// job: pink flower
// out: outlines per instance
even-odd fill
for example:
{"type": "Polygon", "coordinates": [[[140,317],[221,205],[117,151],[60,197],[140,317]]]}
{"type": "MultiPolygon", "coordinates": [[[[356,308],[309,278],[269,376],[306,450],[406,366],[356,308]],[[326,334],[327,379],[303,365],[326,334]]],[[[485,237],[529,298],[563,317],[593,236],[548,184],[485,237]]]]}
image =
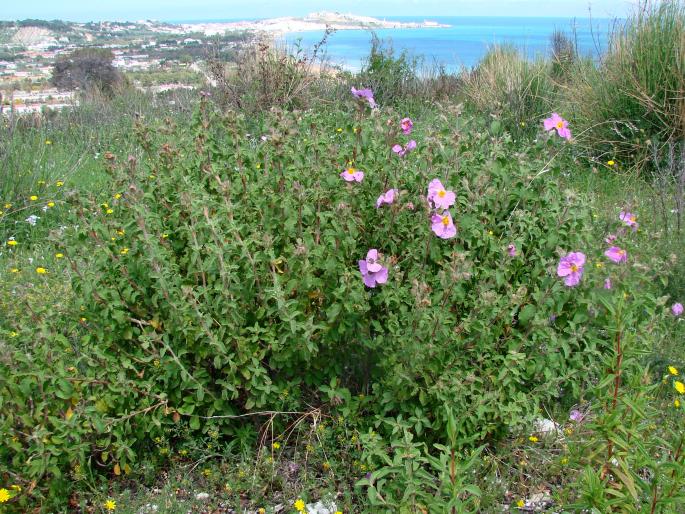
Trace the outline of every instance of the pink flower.
{"type": "Polygon", "coordinates": [[[558,265],[557,272],[558,276],[564,278],[565,285],[572,287],[577,285],[582,277],[583,273],[583,267],[587,258],[582,252],[572,252],[561,258],[561,259],[558,265]]]}
{"type": "Polygon", "coordinates": [[[364,283],[367,287],[374,288],[378,284],[383,284],[387,282],[388,276],[388,269],[382,266],[378,261],[379,258],[377,249],[370,249],[367,253],[366,259],[358,261],[360,271],[362,275],[364,283]]]}
{"type": "Polygon", "coordinates": [[[413,128],[413,123],[411,119],[407,117],[401,120],[400,125],[402,130],[405,135],[409,135],[411,132],[413,128]]]}
{"type": "Polygon", "coordinates": [[[621,211],[619,217],[620,221],[622,221],[627,227],[632,227],[633,231],[636,231],[638,227],[637,219],[635,214],[625,211],[621,211]]]}
{"type": "Polygon", "coordinates": [[[612,289],[612,283],[610,278],[606,278],[604,282],[604,289],[608,290],[612,289]]]}
{"type": "Polygon", "coordinates": [[[431,217],[432,231],[439,237],[443,239],[450,239],[456,235],[457,231],[449,211],[444,211],[441,215],[435,214],[431,217]]]}
{"type": "Polygon", "coordinates": [[[341,178],[348,182],[361,182],[364,177],[364,173],[352,167],[349,167],[340,173],[341,178]]]}
{"type": "Polygon", "coordinates": [[[404,147],[398,144],[396,144],[392,147],[392,151],[402,157],[417,147],[417,142],[411,139],[404,147]]]}
{"type": "Polygon", "coordinates": [[[367,88],[363,89],[356,89],[355,87],[351,87],[351,93],[357,98],[366,100],[372,109],[378,107],[373,97],[373,93],[371,89],[367,88]]]}
{"type": "Polygon", "coordinates": [[[619,247],[613,246],[607,250],[604,255],[608,258],[615,263],[621,263],[627,261],[627,252],[619,247]]]}
{"type": "Polygon", "coordinates": [[[388,204],[389,205],[393,203],[395,195],[398,191],[395,189],[390,189],[384,193],[379,196],[376,203],[376,207],[378,208],[384,204],[388,204]]]}
{"type": "Polygon", "coordinates": [[[610,234],[605,238],[605,242],[608,244],[612,244],[617,238],[618,237],[614,234],[610,234]]]}
{"type": "Polygon", "coordinates": [[[672,306],[671,310],[674,316],[678,317],[682,315],[684,310],[683,305],[680,303],[676,303],[672,306]]]}
{"type": "Polygon", "coordinates": [[[574,409],[570,412],[569,419],[573,421],[578,422],[582,421],[584,417],[583,413],[576,409],[574,409]]]}
{"type": "Polygon", "coordinates": [[[513,244],[509,244],[507,248],[508,254],[511,257],[516,257],[517,255],[517,250],[515,245],[513,244]]]}
{"type": "Polygon", "coordinates": [[[435,208],[444,210],[455,204],[456,196],[454,192],[446,190],[439,179],[434,179],[429,183],[427,199],[434,204],[435,208]]]}
{"type": "Polygon", "coordinates": [[[549,132],[549,131],[556,130],[558,135],[563,138],[570,140],[571,138],[571,132],[568,128],[568,122],[562,118],[557,112],[553,112],[550,118],[543,120],[543,125],[545,130],[549,132]]]}

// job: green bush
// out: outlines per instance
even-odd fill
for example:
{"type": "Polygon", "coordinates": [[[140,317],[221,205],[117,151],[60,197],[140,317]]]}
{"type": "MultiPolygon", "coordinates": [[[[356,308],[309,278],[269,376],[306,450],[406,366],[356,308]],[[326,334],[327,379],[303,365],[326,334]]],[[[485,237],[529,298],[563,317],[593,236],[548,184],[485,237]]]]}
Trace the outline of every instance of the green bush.
{"type": "Polygon", "coordinates": [[[479,113],[489,113],[500,118],[506,130],[513,134],[534,134],[540,125],[540,120],[553,110],[552,100],[555,92],[554,84],[550,76],[549,64],[542,60],[531,62],[522,57],[516,48],[508,46],[494,46],[473,70],[463,72],[464,93],[471,106],[479,113]]]}
{"type": "Polygon", "coordinates": [[[578,63],[566,95],[572,106],[576,128],[574,133],[580,145],[586,148],[592,155],[621,162],[636,163],[640,168],[651,160],[652,152],[650,144],[658,146],[669,141],[682,141],[685,135],[685,7],[681,1],[644,2],[623,25],[618,25],[611,36],[609,47],[599,66],[586,61],[578,63]]]}
{"type": "MultiPolygon", "coordinates": [[[[595,295],[604,278],[587,269],[581,287],[568,289],[554,273],[561,254],[580,249],[595,258],[589,236],[590,218],[583,199],[547,180],[547,140],[521,151],[506,134],[495,145],[479,131],[455,132],[455,121],[446,115],[414,152],[400,159],[389,148],[400,139],[396,123],[354,109],[351,97],[349,111],[324,114],[274,111],[268,119],[267,139],[251,135],[244,115],[216,113],[205,99],[194,117],[191,130],[170,123],[136,130],[143,158],[104,153],[112,188],[91,197],[74,194],[65,198],[73,214],[69,227],[52,233],[51,244],[66,257],[30,281],[50,290],[50,278],[62,273],[70,277],[72,293],[52,291],[61,300],[40,315],[29,302],[15,303],[15,288],[7,288],[3,301],[18,313],[5,324],[0,390],[3,439],[0,475],[7,473],[23,484],[40,483],[33,494],[67,495],[74,479],[97,482],[97,470],[110,475],[138,473],[142,456],[163,463],[163,457],[150,457],[159,437],[175,444],[185,437],[211,433],[253,444],[265,419],[272,420],[274,432],[286,428],[289,418],[320,410],[379,424],[381,436],[390,435],[389,418],[428,445],[450,434],[450,450],[470,449],[530,420],[544,403],[579,393],[583,381],[594,378],[592,362],[612,343],[596,315],[595,295]],[[438,239],[431,231],[430,210],[425,199],[428,182],[438,177],[458,196],[452,211],[459,234],[451,240],[438,239]],[[388,283],[373,289],[365,288],[357,265],[370,248],[378,248],[390,272],[388,283]],[[348,165],[365,171],[362,183],[344,183],[339,173],[348,165]],[[393,186],[399,194],[393,205],[374,208],[377,196],[393,186]],[[509,244],[516,245],[517,256],[508,256],[509,244]],[[446,407],[456,414],[451,422],[446,407]]],[[[440,494],[470,485],[453,483],[440,494]]],[[[420,463],[432,465],[423,449],[420,463]]],[[[387,485],[398,495],[401,482],[387,485]]]]}

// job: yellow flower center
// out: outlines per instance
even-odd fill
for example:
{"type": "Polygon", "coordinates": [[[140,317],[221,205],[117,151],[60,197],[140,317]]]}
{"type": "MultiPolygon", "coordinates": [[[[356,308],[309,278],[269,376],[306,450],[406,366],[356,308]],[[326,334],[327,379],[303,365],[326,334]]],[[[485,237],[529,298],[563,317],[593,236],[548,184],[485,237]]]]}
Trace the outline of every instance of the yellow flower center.
{"type": "Polygon", "coordinates": [[[448,226],[450,222],[450,220],[448,216],[443,216],[441,222],[444,226],[448,226]]]}
{"type": "Polygon", "coordinates": [[[577,265],[575,264],[571,264],[571,271],[575,273],[578,272],[579,269],[577,265]]]}
{"type": "Polygon", "coordinates": [[[557,128],[559,129],[563,128],[563,121],[559,121],[556,125],[557,128]]]}
{"type": "Polygon", "coordinates": [[[628,219],[630,219],[630,221],[634,223],[635,221],[636,223],[636,216],[632,216],[628,219]]]}
{"type": "Polygon", "coordinates": [[[441,190],[438,192],[438,196],[442,198],[445,197],[446,193],[446,191],[445,190],[441,190]]]}
{"type": "Polygon", "coordinates": [[[353,168],[348,168],[347,173],[351,175],[353,175],[354,174],[356,170],[353,168]]]}

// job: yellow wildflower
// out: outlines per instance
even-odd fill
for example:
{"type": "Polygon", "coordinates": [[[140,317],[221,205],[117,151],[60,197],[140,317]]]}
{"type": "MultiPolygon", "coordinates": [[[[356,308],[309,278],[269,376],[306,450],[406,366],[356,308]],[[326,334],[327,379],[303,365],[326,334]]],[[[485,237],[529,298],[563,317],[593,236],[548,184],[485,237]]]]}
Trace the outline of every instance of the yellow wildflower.
{"type": "Polygon", "coordinates": [[[257,512],[259,513],[257,514],[265,514],[266,512],[265,508],[261,507],[262,508],[259,508],[257,512]]]}
{"type": "Polygon", "coordinates": [[[342,128],[338,128],[335,130],[339,133],[343,131],[343,130],[342,128]]]}
{"type": "Polygon", "coordinates": [[[493,236],[494,232],[491,230],[489,230],[488,233],[489,236],[493,236]]]}
{"type": "Polygon", "coordinates": [[[46,182],[44,180],[40,180],[36,183],[39,185],[45,185],[46,182]]]}
{"type": "Polygon", "coordinates": [[[677,399],[675,399],[674,402],[674,407],[676,408],[680,408],[681,402],[677,399]]]}
{"type": "Polygon", "coordinates": [[[516,504],[518,508],[523,508],[525,505],[525,501],[521,499],[519,499],[516,504]]]}
{"type": "Polygon", "coordinates": [[[119,193],[116,193],[114,196],[114,198],[118,200],[119,199],[123,196],[119,193]]]}
{"type": "Polygon", "coordinates": [[[13,205],[9,203],[5,203],[4,206],[5,209],[10,209],[12,206],[13,205]]]}
{"type": "Polygon", "coordinates": [[[17,492],[19,492],[23,489],[20,486],[15,484],[10,487],[11,489],[17,492]]]}
{"type": "Polygon", "coordinates": [[[607,165],[611,167],[615,165],[615,161],[613,160],[608,160],[607,163],[607,165]]]}
{"type": "Polygon", "coordinates": [[[52,141],[50,140],[46,140],[45,143],[47,145],[51,145],[52,143],[52,141]]]}
{"type": "Polygon", "coordinates": [[[104,504],[105,509],[109,511],[114,511],[116,508],[116,503],[114,500],[110,499],[108,499],[104,504]]]}
{"type": "Polygon", "coordinates": [[[528,439],[530,442],[535,443],[539,441],[539,439],[535,436],[530,436],[528,439]]]}
{"type": "Polygon", "coordinates": [[[110,208],[106,210],[106,214],[112,214],[114,212],[113,209],[110,208]]]}
{"type": "Polygon", "coordinates": [[[127,248],[123,248],[120,252],[121,255],[126,255],[129,251],[129,249],[127,248]]]}
{"type": "Polygon", "coordinates": [[[560,462],[563,466],[564,465],[568,464],[569,460],[567,457],[563,457],[560,462]]]}
{"type": "Polygon", "coordinates": [[[162,239],[167,239],[169,237],[167,233],[165,233],[161,235],[162,239]]]}
{"type": "Polygon", "coordinates": [[[305,504],[303,500],[299,498],[295,501],[294,506],[294,508],[299,512],[304,512],[305,508],[305,504]]]}
{"type": "Polygon", "coordinates": [[[674,386],[677,392],[681,394],[685,394],[685,384],[679,381],[675,381],[674,384],[674,386]]]}
{"type": "Polygon", "coordinates": [[[0,488],[0,503],[4,503],[8,501],[11,497],[8,490],[6,488],[2,488],[1,490],[0,488]]]}
{"type": "Polygon", "coordinates": [[[598,261],[597,263],[596,261],[596,265],[595,263],[596,268],[600,269],[604,267],[604,263],[600,261],[598,261]]]}
{"type": "Polygon", "coordinates": [[[57,181],[56,184],[57,187],[62,187],[64,184],[64,182],[62,181],[57,181]]]}
{"type": "Polygon", "coordinates": [[[19,244],[18,243],[17,241],[12,239],[12,240],[7,241],[7,245],[11,246],[15,246],[19,244]]]}
{"type": "Polygon", "coordinates": [[[39,274],[46,274],[48,270],[42,267],[37,267],[35,271],[39,274]]]}
{"type": "Polygon", "coordinates": [[[11,268],[10,272],[11,271],[13,273],[19,273],[20,270],[17,268],[11,268]]]}
{"type": "Polygon", "coordinates": [[[280,449],[280,443],[276,442],[275,441],[272,445],[273,449],[277,450],[280,449]]]}
{"type": "Polygon", "coordinates": [[[11,335],[9,336],[13,338],[18,336],[18,333],[14,331],[12,331],[8,334],[11,335]]]}
{"type": "Polygon", "coordinates": [[[119,229],[118,231],[117,229],[117,235],[122,236],[126,233],[125,232],[123,229],[119,229]]]}
{"type": "Polygon", "coordinates": [[[64,254],[60,253],[56,253],[55,256],[56,259],[60,259],[64,257],[64,254]]]}
{"type": "Polygon", "coordinates": [[[677,376],[679,373],[677,368],[673,366],[669,366],[668,369],[669,373],[672,375],[677,376]]]}
{"type": "Polygon", "coordinates": [[[34,195],[31,195],[29,199],[32,201],[36,201],[38,200],[38,196],[34,195]]]}
{"type": "Polygon", "coordinates": [[[51,201],[49,202],[47,202],[47,207],[51,208],[55,206],[55,203],[51,201]]]}

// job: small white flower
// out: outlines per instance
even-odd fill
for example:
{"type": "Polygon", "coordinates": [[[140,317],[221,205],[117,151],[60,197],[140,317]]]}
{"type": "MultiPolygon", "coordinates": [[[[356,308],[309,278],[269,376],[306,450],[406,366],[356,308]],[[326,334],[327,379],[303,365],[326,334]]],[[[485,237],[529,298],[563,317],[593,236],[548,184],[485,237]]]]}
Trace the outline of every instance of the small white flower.
{"type": "Polygon", "coordinates": [[[30,225],[35,226],[40,217],[39,217],[35,215],[30,215],[29,217],[24,220],[30,224],[30,225]]]}
{"type": "Polygon", "coordinates": [[[42,211],[45,212],[48,210],[48,206],[46,205],[42,207],[42,211]]]}

